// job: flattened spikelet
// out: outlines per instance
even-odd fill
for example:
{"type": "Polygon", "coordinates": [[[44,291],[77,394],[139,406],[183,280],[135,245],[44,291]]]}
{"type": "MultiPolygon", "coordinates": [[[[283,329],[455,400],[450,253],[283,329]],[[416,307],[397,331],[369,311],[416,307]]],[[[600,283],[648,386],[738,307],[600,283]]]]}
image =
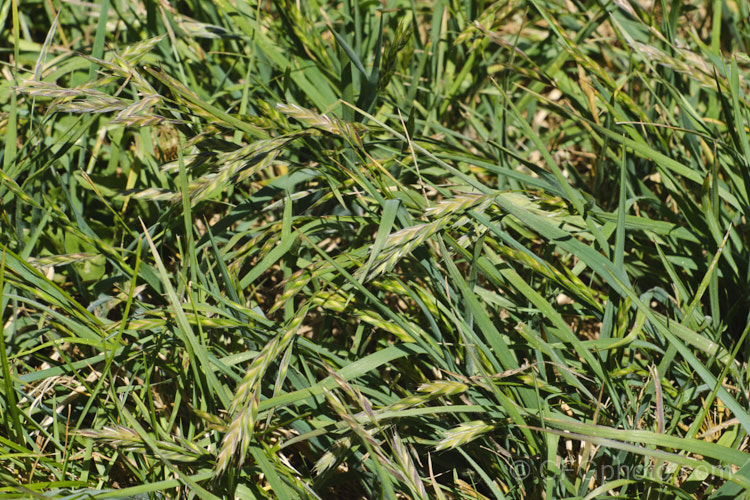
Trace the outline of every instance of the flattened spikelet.
{"type": "Polygon", "coordinates": [[[446,431],[443,438],[438,444],[436,448],[437,451],[455,448],[474,440],[474,439],[495,429],[495,425],[489,424],[482,421],[470,421],[462,424],[446,431]]]}

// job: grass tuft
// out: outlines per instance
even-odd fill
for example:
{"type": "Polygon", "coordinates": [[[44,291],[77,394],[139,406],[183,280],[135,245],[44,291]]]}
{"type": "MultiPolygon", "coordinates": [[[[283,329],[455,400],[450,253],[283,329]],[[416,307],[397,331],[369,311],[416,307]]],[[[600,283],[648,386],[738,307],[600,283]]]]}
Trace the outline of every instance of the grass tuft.
{"type": "Polygon", "coordinates": [[[393,1],[328,4],[305,2],[44,2],[24,0],[0,7],[0,134],[4,139],[0,169],[0,315],[0,494],[9,496],[263,498],[746,498],[750,493],[750,348],[750,231],[748,2],[393,1]]]}

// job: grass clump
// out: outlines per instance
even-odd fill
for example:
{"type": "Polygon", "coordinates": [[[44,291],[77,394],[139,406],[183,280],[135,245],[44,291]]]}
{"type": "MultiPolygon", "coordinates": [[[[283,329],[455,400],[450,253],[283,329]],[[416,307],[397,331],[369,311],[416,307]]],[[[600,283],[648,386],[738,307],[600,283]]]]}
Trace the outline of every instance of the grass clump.
{"type": "Polygon", "coordinates": [[[736,498],[750,491],[748,387],[748,197],[747,3],[515,2],[289,2],[158,2],[46,3],[23,0],[0,9],[3,49],[0,131],[5,137],[0,185],[2,340],[0,347],[0,487],[3,494],[65,497],[176,496],[263,498],[736,498]]]}

